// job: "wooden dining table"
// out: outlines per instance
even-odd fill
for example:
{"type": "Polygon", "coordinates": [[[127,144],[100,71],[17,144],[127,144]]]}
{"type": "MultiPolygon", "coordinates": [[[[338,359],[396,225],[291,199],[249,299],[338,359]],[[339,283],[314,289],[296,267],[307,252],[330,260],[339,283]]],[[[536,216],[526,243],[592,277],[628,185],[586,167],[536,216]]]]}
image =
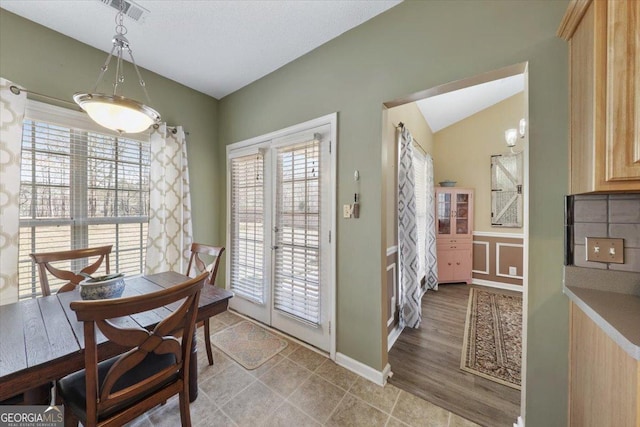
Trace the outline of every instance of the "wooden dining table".
{"type": "MultiPolygon", "coordinates": [[[[85,369],[83,323],[78,321],[75,314],[70,308],[70,302],[81,299],[79,289],[71,291],[0,306],[0,402],[38,386],[61,378],[74,372],[85,369]]],[[[122,297],[149,293],[173,286],[188,279],[185,275],[173,272],[166,272],[156,274],[132,277],[125,280],[125,290],[122,297]]],[[[196,322],[202,321],[227,310],[231,292],[205,284],[201,293],[196,322]]],[[[134,327],[151,328],[163,318],[161,310],[172,310],[172,305],[160,309],[118,319],[119,325],[128,324],[134,327]]],[[[97,338],[99,360],[105,360],[121,353],[123,348],[112,343],[98,331],[97,338]]],[[[197,343],[194,336],[190,369],[190,400],[195,401],[198,392],[197,373],[197,343]]]]}

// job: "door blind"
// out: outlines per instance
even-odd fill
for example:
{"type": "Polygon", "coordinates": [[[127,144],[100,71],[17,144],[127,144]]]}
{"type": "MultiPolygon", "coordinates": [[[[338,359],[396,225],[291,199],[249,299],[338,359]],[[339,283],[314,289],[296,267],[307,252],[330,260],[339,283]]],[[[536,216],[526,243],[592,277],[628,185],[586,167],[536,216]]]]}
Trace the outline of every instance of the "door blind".
{"type": "MultiPolygon", "coordinates": [[[[150,155],[148,142],[90,131],[77,127],[77,122],[54,124],[37,120],[26,119],[23,124],[21,168],[19,254],[19,298],[30,298],[40,295],[39,277],[29,254],[36,252],[47,252],[108,245],[113,245],[110,261],[112,270],[132,275],[142,273],[147,239],[150,155]]],[[[93,260],[82,260],[57,262],[54,267],[77,272],[93,260]]],[[[50,284],[53,292],[66,281],[52,278],[50,284]]],[[[65,115],[63,110],[56,119],[62,123],[65,115]]]]}
{"type": "Polygon", "coordinates": [[[277,159],[276,222],[275,237],[276,247],[274,275],[274,309],[315,324],[320,323],[320,202],[320,144],[318,139],[303,143],[277,149],[277,159]]]}
{"type": "Polygon", "coordinates": [[[264,180],[264,160],[262,154],[258,153],[230,159],[231,183],[231,258],[230,287],[236,294],[262,304],[264,303],[264,180]]]}

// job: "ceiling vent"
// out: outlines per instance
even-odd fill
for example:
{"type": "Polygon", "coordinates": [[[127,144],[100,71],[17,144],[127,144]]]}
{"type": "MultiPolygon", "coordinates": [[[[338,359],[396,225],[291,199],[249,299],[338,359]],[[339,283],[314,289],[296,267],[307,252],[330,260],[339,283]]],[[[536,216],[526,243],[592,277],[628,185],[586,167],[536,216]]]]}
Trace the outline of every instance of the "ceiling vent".
{"type": "Polygon", "coordinates": [[[141,6],[130,0],[98,0],[102,3],[115,9],[119,11],[123,4],[123,13],[128,17],[135,21],[140,23],[144,22],[145,18],[149,11],[141,6]]]}

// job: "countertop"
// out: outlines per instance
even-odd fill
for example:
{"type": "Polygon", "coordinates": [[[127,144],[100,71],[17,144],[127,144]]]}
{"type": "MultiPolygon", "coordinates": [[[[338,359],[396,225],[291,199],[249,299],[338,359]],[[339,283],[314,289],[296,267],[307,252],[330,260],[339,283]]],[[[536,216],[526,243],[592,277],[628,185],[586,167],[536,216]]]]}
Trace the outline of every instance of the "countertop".
{"type": "Polygon", "coordinates": [[[636,360],[640,360],[640,274],[636,273],[617,272],[568,266],[565,269],[565,277],[563,291],[573,302],[617,344],[636,360]]]}

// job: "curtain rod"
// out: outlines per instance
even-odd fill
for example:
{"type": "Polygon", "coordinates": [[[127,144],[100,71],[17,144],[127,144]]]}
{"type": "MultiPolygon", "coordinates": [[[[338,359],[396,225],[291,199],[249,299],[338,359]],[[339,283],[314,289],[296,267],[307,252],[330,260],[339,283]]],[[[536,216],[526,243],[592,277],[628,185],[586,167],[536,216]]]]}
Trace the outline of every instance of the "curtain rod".
{"type": "MultiPolygon", "coordinates": [[[[172,134],[176,134],[177,132],[177,126],[172,126],[166,125],[166,127],[172,134]]],[[[161,126],[158,124],[154,124],[152,128],[157,129],[161,126]]],[[[184,134],[186,135],[190,135],[190,133],[188,131],[184,130],[184,134]]]]}
{"type": "MultiPolygon", "coordinates": [[[[22,92],[39,97],[71,105],[75,107],[74,110],[80,111],[84,113],[84,111],[74,102],[59,98],[47,95],[33,91],[21,88],[15,85],[11,85],[9,88],[14,95],[18,95],[22,92]]],[[[170,130],[172,134],[177,134],[177,126],[165,126],[170,130]]],[[[185,135],[189,135],[189,131],[184,131],[185,135]]],[[[160,126],[156,124],[157,125],[152,126],[156,129],[160,126]]]]}
{"type": "MultiPolygon", "coordinates": [[[[427,155],[428,154],[424,148],[420,145],[416,139],[412,137],[415,146],[425,155],[427,155]]],[[[395,127],[398,129],[402,129],[404,128],[404,124],[403,122],[399,122],[395,127]]]]}
{"type": "Polygon", "coordinates": [[[23,89],[12,84],[9,89],[13,94],[18,95],[22,92],[36,96],[64,103],[75,106],[77,111],[82,111],[75,102],[73,102],[63,99],[43,94],[29,90],[23,89]]]}
{"type": "Polygon", "coordinates": [[[415,143],[414,146],[418,148],[424,155],[426,155],[428,154],[424,148],[419,144],[417,140],[413,139],[414,143],[415,143]]]}

